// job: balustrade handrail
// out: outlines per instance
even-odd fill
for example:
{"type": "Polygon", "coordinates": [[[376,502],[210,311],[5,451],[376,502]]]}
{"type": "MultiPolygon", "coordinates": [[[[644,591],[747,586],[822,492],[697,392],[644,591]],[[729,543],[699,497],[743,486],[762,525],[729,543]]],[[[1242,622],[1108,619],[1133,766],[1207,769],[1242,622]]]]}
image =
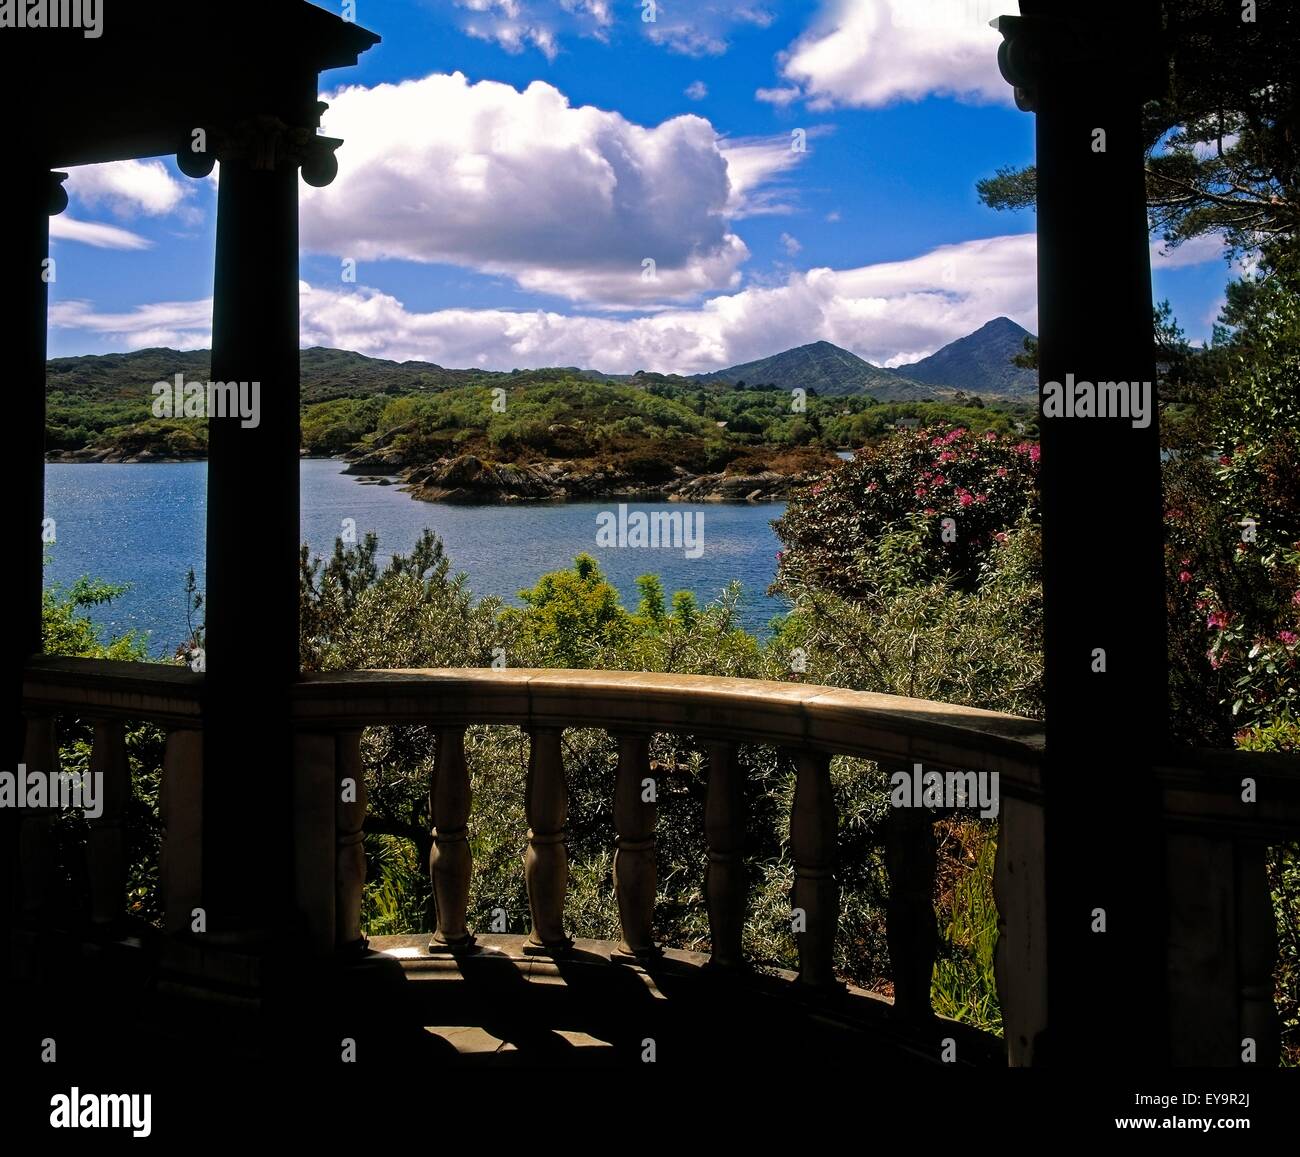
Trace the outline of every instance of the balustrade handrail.
{"type": "Polygon", "coordinates": [[[450,668],[359,671],[308,675],[294,688],[295,716],[300,726],[346,727],[424,723],[434,727],[509,723],[526,728],[590,727],[616,734],[667,732],[738,744],[761,744],[878,759],[891,763],[1002,772],[1030,791],[1036,789],[1043,748],[1042,725],[1037,721],[991,711],[917,699],[816,685],[710,676],[599,670],[450,668]]]}
{"type": "Polygon", "coordinates": [[[195,727],[202,719],[204,676],[185,667],[159,663],[56,656],[38,656],[29,660],[25,669],[23,702],[26,711],[79,711],[98,718],[126,719],[195,727]]]}
{"type": "MultiPolygon", "coordinates": [[[[823,686],[706,676],[590,670],[441,668],[372,670],[305,675],[293,692],[299,726],[332,728],[406,724],[598,727],[612,732],[665,731],[743,743],[762,743],[939,767],[1001,771],[1010,794],[1038,798],[1044,747],[1043,725],[1035,720],[947,703],[823,686]]],[[[41,655],[28,661],[23,700],[26,711],[74,711],[98,718],[144,720],[174,727],[202,725],[204,677],[183,666],[41,655]]],[[[1293,755],[1209,749],[1170,752],[1160,761],[1159,776],[1173,805],[1170,817],[1181,822],[1206,821],[1244,829],[1264,828],[1293,833],[1300,824],[1300,761],[1293,755]],[[1236,806],[1243,777],[1255,778],[1262,788],[1250,806],[1236,806]]]]}

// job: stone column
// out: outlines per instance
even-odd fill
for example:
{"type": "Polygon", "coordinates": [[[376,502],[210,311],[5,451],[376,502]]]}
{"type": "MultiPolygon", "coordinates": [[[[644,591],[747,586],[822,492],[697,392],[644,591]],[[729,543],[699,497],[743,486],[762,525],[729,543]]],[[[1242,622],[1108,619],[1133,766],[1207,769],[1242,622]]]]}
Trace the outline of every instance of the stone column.
{"type": "Polygon", "coordinates": [[[206,152],[183,151],[177,159],[185,172],[199,176],[220,159],[213,317],[212,382],[225,384],[210,391],[207,521],[204,770],[204,897],[209,929],[224,934],[268,930],[285,920],[293,877],[290,689],[299,672],[299,406],[298,169],[319,185],[333,178],[332,142],[268,115],[207,133],[206,152]],[[222,398],[240,400],[239,412],[219,411],[222,398]]]}
{"type": "Polygon", "coordinates": [[[1022,109],[1036,113],[1041,465],[1044,572],[1047,760],[1043,774],[1048,945],[1048,1028],[1033,1052],[1036,1064],[1161,1063],[1167,1046],[1161,936],[1164,914],[1162,836],[1154,760],[1166,737],[1167,692],[1162,543],[1163,525],[1141,110],[1155,76],[1156,5],[1149,0],[1100,0],[1087,6],[1044,0],[1021,0],[1022,17],[996,21],[1006,40],[998,59],[1022,109]],[[1090,396],[1094,408],[1070,410],[1065,398],[1090,396]],[[1103,394],[1098,383],[1124,383],[1103,394]]]}
{"type": "MultiPolygon", "coordinates": [[[[0,770],[14,771],[23,756],[22,672],[28,658],[42,650],[41,610],[44,498],[45,403],[48,287],[54,272],[49,264],[49,217],[63,211],[69,200],[61,185],[67,174],[53,173],[38,158],[17,156],[7,163],[5,179],[11,212],[11,258],[0,282],[0,320],[9,357],[11,436],[0,470],[15,531],[6,552],[12,589],[0,668],[0,770]]],[[[17,886],[18,815],[13,809],[2,809],[0,832],[0,933],[7,945],[17,886]]]]}

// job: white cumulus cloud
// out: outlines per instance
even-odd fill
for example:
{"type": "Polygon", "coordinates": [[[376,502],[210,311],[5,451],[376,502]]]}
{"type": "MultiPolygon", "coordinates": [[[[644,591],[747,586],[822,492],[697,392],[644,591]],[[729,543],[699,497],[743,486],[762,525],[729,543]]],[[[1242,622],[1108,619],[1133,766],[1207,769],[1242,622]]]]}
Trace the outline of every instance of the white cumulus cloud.
{"type": "MultiPolygon", "coordinates": [[[[619,373],[641,369],[688,373],[718,369],[819,340],[831,341],[881,365],[912,362],[1002,314],[1036,330],[1035,236],[1023,234],[951,244],[907,260],[843,270],[820,268],[791,274],[782,285],[744,289],[688,308],[674,308],[637,316],[581,316],[546,310],[463,309],[411,310],[395,295],[372,288],[300,287],[301,343],[348,349],[384,358],[429,360],[445,366],[499,369],[576,365],[619,373]]],[[[121,313],[99,314],[86,302],[62,302],[51,311],[51,325],[91,333],[107,348],[128,349],[161,343],[191,348],[208,344],[211,302],[152,304],[121,313]]]]}
{"type": "Polygon", "coordinates": [[[401,259],[427,263],[448,263],[513,278],[523,289],[613,308],[646,307],[736,287],[749,250],[730,228],[729,219],[759,205],[762,182],[799,162],[787,142],[725,142],[705,118],[686,114],[647,128],[595,106],[573,107],[558,89],[539,80],[521,91],[497,82],[471,83],[457,72],[368,88],[350,86],[331,96],[325,131],[343,138],[338,179],[325,189],[302,189],[302,241],[304,249],[363,260],[401,259]],[[646,259],[654,262],[655,278],[643,276],[646,259]]]}
{"type": "Polygon", "coordinates": [[[158,159],[150,160],[129,160],[82,166],[71,168],[64,186],[72,197],[89,206],[105,206],[122,218],[140,215],[163,216],[177,211],[192,194],[194,186],[177,180],[158,159]]]}
{"type": "Polygon", "coordinates": [[[1012,88],[1001,78],[996,59],[1000,36],[987,22],[1009,6],[980,0],[822,0],[821,10],[809,28],[783,56],[781,70],[788,87],[760,90],[757,98],[779,104],[793,100],[792,85],[815,109],[842,106],[877,107],[939,95],[977,103],[1012,103],[1012,88]]]}
{"type": "Polygon", "coordinates": [[[819,340],[832,341],[878,364],[903,364],[967,334],[997,316],[1006,314],[1033,331],[1037,325],[1034,234],[1023,234],[943,246],[913,259],[846,270],[822,268],[792,274],[782,286],[747,289],[686,309],[669,309],[638,317],[574,316],[548,311],[457,309],[413,312],[394,296],[367,288],[351,292],[321,287],[302,297],[302,344],[334,346],[390,358],[431,360],[443,365],[502,369],[575,364],[617,373],[644,369],[687,373],[713,370],[819,340]]]}

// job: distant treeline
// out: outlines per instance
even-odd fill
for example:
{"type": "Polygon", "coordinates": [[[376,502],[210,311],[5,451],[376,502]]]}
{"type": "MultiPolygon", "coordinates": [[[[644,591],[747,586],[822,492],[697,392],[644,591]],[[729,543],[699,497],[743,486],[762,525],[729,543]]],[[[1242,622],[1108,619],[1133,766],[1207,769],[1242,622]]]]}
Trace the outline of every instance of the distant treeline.
{"type": "MultiPolygon", "coordinates": [[[[419,374],[364,358],[355,366],[339,351],[305,351],[303,372],[302,447],[311,455],[336,455],[378,444],[401,450],[408,462],[470,452],[510,462],[642,453],[694,470],[719,469],[748,452],[777,453],[802,449],[828,451],[878,440],[901,419],[916,418],[924,425],[962,426],[979,431],[1034,434],[1036,417],[1029,405],[960,397],[952,402],[917,401],[881,403],[866,395],[824,397],[756,382],[732,386],[644,373],[624,382],[608,381],[570,369],[503,372],[441,371],[422,362],[419,374]]],[[[151,416],[152,384],[182,371],[190,381],[207,378],[207,352],[184,354],[159,350],[107,359],[64,359],[52,364],[47,395],[47,448],[51,451],[109,450],[123,458],[144,453],[167,458],[202,458],[206,452],[206,422],[200,419],[164,419],[151,416]]]]}

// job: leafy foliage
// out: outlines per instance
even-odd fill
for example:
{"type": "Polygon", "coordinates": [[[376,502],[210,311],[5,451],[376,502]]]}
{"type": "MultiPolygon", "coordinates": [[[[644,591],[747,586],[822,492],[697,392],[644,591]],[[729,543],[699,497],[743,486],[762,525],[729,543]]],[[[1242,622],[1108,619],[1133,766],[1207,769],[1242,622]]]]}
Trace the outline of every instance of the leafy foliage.
{"type": "Polygon", "coordinates": [[[1300,721],[1300,692],[1296,679],[1300,623],[1300,456],[1295,448],[1300,419],[1300,296],[1278,277],[1255,293],[1242,342],[1230,346],[1229,368],[1219,388],[1202,399],[1195,415],[1179,430],[1166,471],[1169,512],[1166,550],[1176,702],[1191,702],[1178,721],[1194,740],[1222,742],[1229,734],[1300,721]]]}

